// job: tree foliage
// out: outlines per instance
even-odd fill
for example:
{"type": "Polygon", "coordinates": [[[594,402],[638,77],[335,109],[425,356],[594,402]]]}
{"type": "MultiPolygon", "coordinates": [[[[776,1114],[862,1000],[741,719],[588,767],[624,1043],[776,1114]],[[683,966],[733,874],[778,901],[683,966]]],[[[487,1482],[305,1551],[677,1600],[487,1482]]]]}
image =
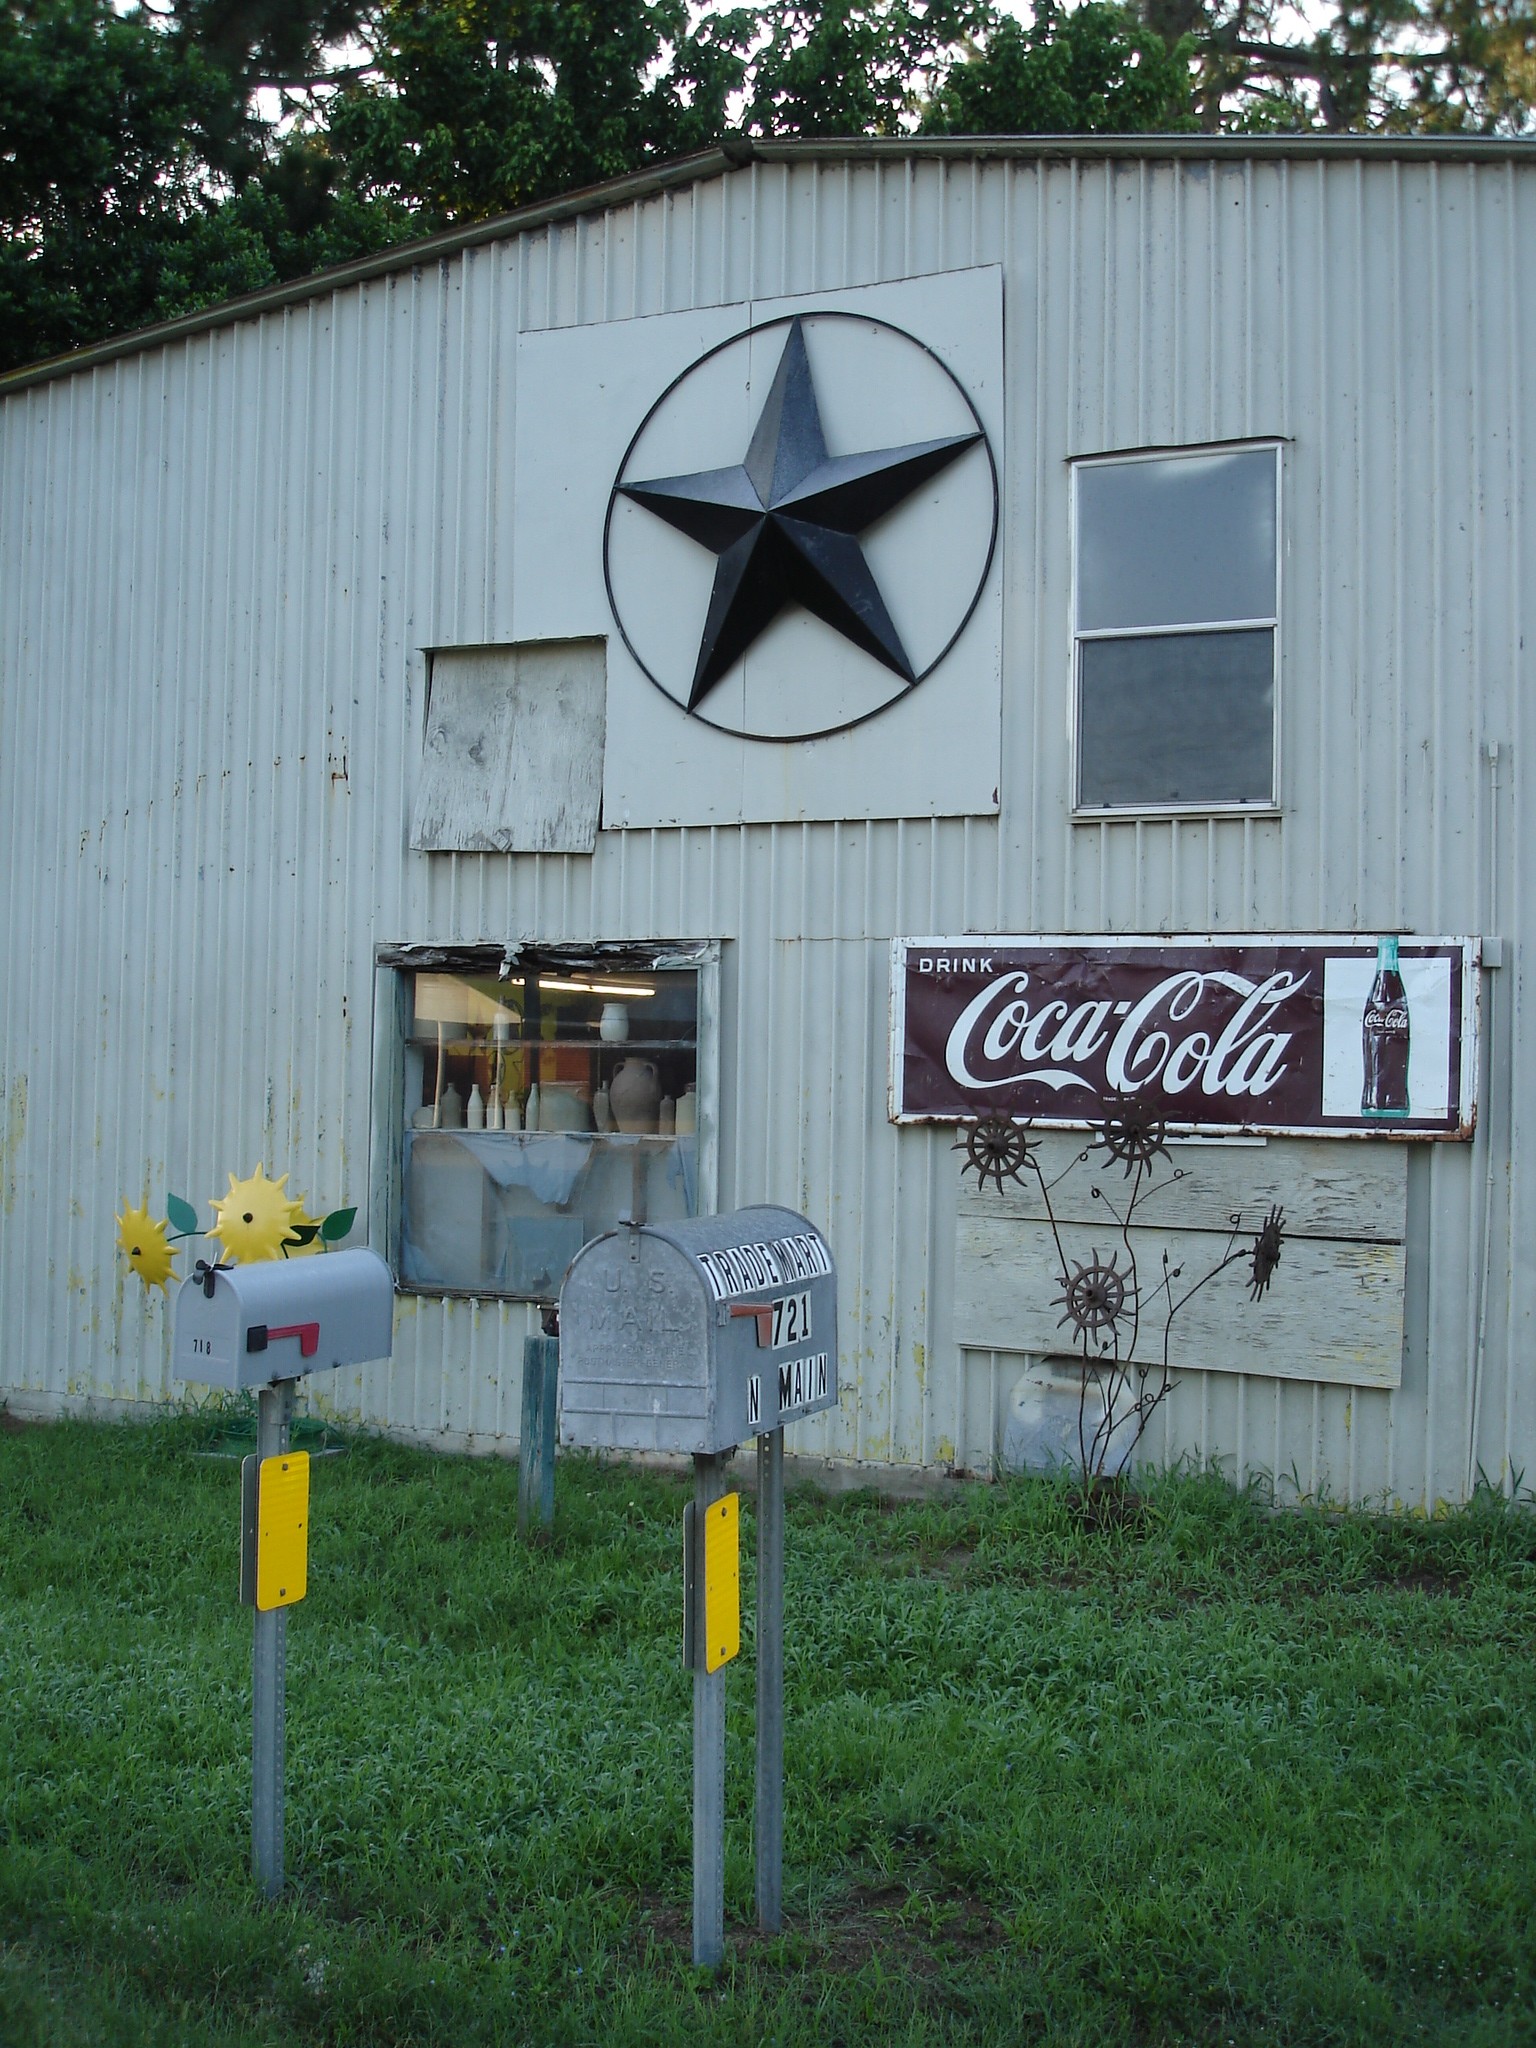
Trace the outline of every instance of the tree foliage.
{"type": "Polygon", "coordinates": [[[1178,131],[1196,126],[1191,73],[1195,37],[1185,34],[1170,47],[1158,33],[1103,0],[1087,0],[1070,12],[1043,5],[1028,28],[1011,19],[999,22],[981,49],[951,70],[924,113],[923,128],[929,132],[960,134],[1178,131]]]}
{"type": "Polygon", "coordinates": [[[226,99],[221,82],[193,50],[179,50],[144,17],[117,17],[105,0],[42,0],[42,5],[0,12],[0,330],[11,358],[22,360],[140,319],[153,301],[163,252],[198,209],[206,171],[204,135],[226,99]]]}
{"type": "Polygon", "coordinates": [[[756,10],[762,33],[753,50],[742,124],[750,134],[807,136],[893,134],[910,125],[948,70],[989,24],[991,12],[984,0],[774,0],[756,10]]]}
{"type": "Polygon", "coordinates": [[[740,44],[752,18],[734,15],[690,25],[684,0],[493,0],[387,0],[378,21],[378,59],[368,75],[341,90],[327,110],[323,132],[351,188],[363,197],[389,196],[415,211],[424,227],[479,217],[622,174],[646,162],[688,153],[715,140],[727,126],[727,101],[745,76],[740,44]]]}
{"type": "Polygon", "coordinates": [[[1335,131],[1528,133],[1536,126],[1536,7],[1528,0],[1332,0],[1332,10],[1308,36],[1294,33],[1298,13],[1284,0],[1137,0],[1140,18],[1171,47],[1190,36],[1199,122],[1207,131],[1320,128],[1335,131]]]}
{"type": "Polygon", "coordinates": [[[1337,0],[1307,28],[1285,0],[1040,0],[1026,25],[989,0],[372,0],[151,0],[0,0],[0,363],[21,363],[450,224],[477,219],[703,147],[735,127],[749,136],[1326,128],[1524,133],[1536,125],[1536,0],[1337,0]]]}

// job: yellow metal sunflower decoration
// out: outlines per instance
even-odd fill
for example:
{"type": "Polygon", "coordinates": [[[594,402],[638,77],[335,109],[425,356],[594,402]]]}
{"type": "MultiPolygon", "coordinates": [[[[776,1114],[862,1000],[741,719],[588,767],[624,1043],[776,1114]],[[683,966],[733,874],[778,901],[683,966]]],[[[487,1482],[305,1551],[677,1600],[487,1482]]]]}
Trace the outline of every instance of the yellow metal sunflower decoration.
{"type": "Polygon", "coordinates": [[[244,1264],[283,1257],[285,1243],[305,1205],[285,1195],[287,1173],[274,1182],[266,1178],[263,1164],[258,1164],[254,1174],[242,1180],[230,1173],[228,1195],[212,1204],[218,1220],[209,1234],[217,1238],[231,1258],[244,1264]]]}
{"type": "Polygon", "coordinates": [[[166,1225],[150,1216],[148,1207],[136,1208],[125,1202],[124,1212],[117,1219],[120,1245],[129,1263],[146,1287],[157,1285],[164,1290],[168,1279],[173,1276],[173,1261],[176,1254],[168,1241],[166,1225]]]}
{"type": "MultiPolygon", "coordinates": [[[[346,1239],[356,1220],[356,1208],[345,1206],[316,1218],[308,1214],[306,1201],[286,1195],[287,1174],[273,1182],[259,1163],[253,1174],[242,1180],[230,1173],[228,1195],[212,1204],[217,1220],[209,1234],[218,1240],[225,1258],[246,1263],[309,1255],[332,1248],[346,1239]]],[[[162,1223],[125,1200],[123,1214],[117,1218],[121,1250],[147,1288],[158,1284],[163,1290],[173,1273],[174,1242],[203,1235],[196,1208],[178,1195],[167,1196],[168,1222],[162,1223]]]]}

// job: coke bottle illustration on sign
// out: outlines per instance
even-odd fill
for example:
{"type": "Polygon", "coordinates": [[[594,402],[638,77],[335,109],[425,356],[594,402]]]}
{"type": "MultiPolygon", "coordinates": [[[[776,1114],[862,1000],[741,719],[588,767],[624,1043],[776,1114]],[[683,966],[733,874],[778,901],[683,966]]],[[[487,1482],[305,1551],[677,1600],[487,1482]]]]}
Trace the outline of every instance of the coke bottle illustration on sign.
{"type": "Polygon", "coordinates": [[[1397,935],[1387,935],[1378,939],[1376,972],[1362,1015],[1364,1074],[1361,1116],[1375,1118],[1400,1118],[1409,1115],[1408,1072],[1410,1040],[1409,1008],[1399,964],[1397,935]]]}

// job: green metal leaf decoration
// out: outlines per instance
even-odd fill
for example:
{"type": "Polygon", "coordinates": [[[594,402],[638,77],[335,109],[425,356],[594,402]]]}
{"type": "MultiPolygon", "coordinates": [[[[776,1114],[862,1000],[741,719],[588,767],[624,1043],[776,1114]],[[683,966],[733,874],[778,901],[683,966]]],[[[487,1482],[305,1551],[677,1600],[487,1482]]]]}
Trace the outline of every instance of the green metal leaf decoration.
{"type": "Polygon", "coordinates": [[[319,1226],[322,1242],[329,1244],[338,1243],[349,1234],[355,1222],[357,1211],[354,1206],[330,1212],[319,1226]]]}
{"type": "Polygon", "coordinates": [[[321,1226],[315,1223],[294,1225],[284,1241],[285,1245],[295,1245],[302,1246],[311,1243],[319,1235],[321,1226]]]}
{"type": "Polygon", "coordinates": [[[176,1231],[185,1235],[197,1235],[201,1233],[201,1228],[196,1210],[188,1202],[173,1194],[167,1196],[167,1210],[169,1222],[176,1231]]]}

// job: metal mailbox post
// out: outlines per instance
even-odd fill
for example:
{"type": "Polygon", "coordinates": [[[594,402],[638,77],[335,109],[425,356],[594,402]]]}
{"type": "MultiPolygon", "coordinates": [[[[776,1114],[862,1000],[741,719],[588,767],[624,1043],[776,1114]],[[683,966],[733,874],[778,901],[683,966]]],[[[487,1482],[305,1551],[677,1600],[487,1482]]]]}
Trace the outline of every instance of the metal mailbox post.
{"type": "Polygon", "coordinates": [[[241,1597],[254,1607],[252,1871],[265,1897],[282,1890],[286,1618],[291,1589],[266,1585],[258,1561],[258,1520],[298,1511],[307,1518],[307,1464],[288,1452],[295,1381],[309,1372],[387,1358],[392,1352],[394,1286],[388,1264],[370,1249],[353,1250],[226,1268],[200,1262],[196,1275],[182,1283],[175,1301],[173,1365],[175,1377],[233,1391],[257,1391],[257,1452],[242,1468],[241,1597]]]}
{"type": "Polygon", "coordinates": [[[829,1247],[815,1226],[791,1210],[764,1206],[666,1225],[627,1225],[586,1245],[568,1267],[560,1298],[562,1442],[585,1448],[687,1453],[695,1460],[695,1499],[687,1537],[685,1656],[694,1673],[694,1962],[713,1967],[724,1954],[724,1670],[708,1650],[704,1557],[712,1508],[722,1515],[725,1465],[739,1444],[755,1435],[758,1448],[758,1624],[757,1629],[756,1890],[759,1925],[778,1932],[782,1917],[784,1425],[837,1404],[836,1270],[829,1247]]]}

